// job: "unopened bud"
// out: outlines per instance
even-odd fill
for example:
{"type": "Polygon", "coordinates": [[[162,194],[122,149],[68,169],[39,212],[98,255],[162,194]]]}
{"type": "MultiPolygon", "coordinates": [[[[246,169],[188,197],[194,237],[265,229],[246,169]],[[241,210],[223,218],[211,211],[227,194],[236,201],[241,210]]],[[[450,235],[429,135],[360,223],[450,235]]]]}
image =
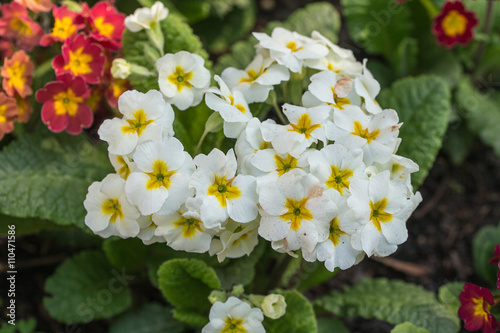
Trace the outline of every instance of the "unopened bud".
{"type": "Polygon", "coordinates": [[[131,64],[128,63],[125,59],[121,58],[117,58],[113,60],[111,68],[111,73],[114,78],[125,79],[131,74],[131,64]]]}
{"type": "Polygon", "coordinates": [[[277,319],[283,316],[286,312],[286,307],[287,305],[285,299],[282,295],[274,294],[270,294],[265,297],[261,304],[261,308],[264,315],[272,319],[277,319]]]}
{"type": "Polygon", "coordinates": [[[208,301],[209,300],[211,304],[213,304],[219,301],[224,303],[227,299],[227,296],[225,292],[218,290],[213,290],[208,297],[208,301]]]}

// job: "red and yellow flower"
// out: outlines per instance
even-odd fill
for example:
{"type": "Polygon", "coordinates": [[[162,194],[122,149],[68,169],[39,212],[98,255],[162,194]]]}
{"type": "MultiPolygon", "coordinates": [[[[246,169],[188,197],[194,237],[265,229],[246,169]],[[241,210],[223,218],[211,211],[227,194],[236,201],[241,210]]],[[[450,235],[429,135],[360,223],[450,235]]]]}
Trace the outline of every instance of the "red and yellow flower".
{"type": "Polygon", "coordinates": [[[32,113],[33,113],[33,106],[31,105],[29,97],[23,98],[17,94],[16,93],[14,97],[18,108],[18,115],[16,119],[17,122],[26,123],[27,123],[30,118],[32,113]]]}
{"type": "Polygon", "coordinates": [[[88,83],[98,83],[101,81],[104,70],[105,59],[104,50],[100,45],[93,41],[93,39],[82,34],[80,34],[70,39],[66,40],[62,47],[62,54],[57,55],[52,62],[54,68],[57,76],[68,73],[74,76],[80,76],[88,83]]]}
{"type": "Polygon", "coordinates": [[[132,89],[132,87],[130,83],[127,79],[117,79],[113,78],[110,83],[105,92],[106,99],[109,105],[113,108],[117,109],[118,107],[118,99],[124,92],[132,89]]]}
{"type": "Polygon", "coordinates": [[[104,47],[111,50],[117,50],[121,49],[121,40],[123,31],[125,27],[124,23],[125,15],[121,13],[108,1],[100,1],[91,8],[90,9],[86,3],[83,4],[83,14],[88,21],[91,29],[90,34],[104,47]]]}
{"type": "Polygon", "coordinates": [[[42,120],[52,132],[60,132],[64,130],[71,134],[78,134],[83,130],[81,129],[90,127],[93,121],[93,113],[89,106],[85,104],[85,100],[89,97],[90,91],[82,77],[78,76],[74,77],[69,74],[64,74],[56,81],[46,84],[45,87],[37,91],[36,98],[39,103],[43,103],[41,114],[42,120]]]}
{"type": "Polygon", "coordinates": [[[68,38],[70,38],[77,34],[79,30],[85,27],[85,21],[83,17],[78,13],[72,11],[67,8],[67,6],[58,7],[53,5],[52,13],[54,17],[54,26],[51,33],[43,36],[39,45],[46,46],[50,45],[56,41],[64,42],[68,38]]]}
{"type": "Polygon", "coordinates": [[[0,36],[8,39],[15,40],[18,46],[22,49],[30,51],[38,44],[43,34],[43,31],[38,23],[32,20],[29,16],[26,8],[22,5],[16,2],[13,2],[2,6],[3,17],[0,18],[0,36]]]}
{"type": "Polygon", "coordinates": [[[14,122],[18,115],[18,110],[15,99],[6,95],[6,94],[0,91],[0,140],[3,139],[4,135],[9,133],[14,130],[14,122]]]}
{"type": "Polygon", "coordinates": [[[10,97],[14,96],[16,92],[23,98],[24,98],[32,94],[32,90],[31,86],[32,82],[32,74],[34,69],[34,65],[27,54],[22,50],[15,52],[11,58],[5,58],[5,61],[0,71],[3,78],[2,86],[5,91],[10,97]]]}
{"type": "Polygon", "coordinates": [[[467,45],[473,37],[473,28],[478,24],[478,20],[474,12],[466,10],[462,2],[458,1],[447,1],[443,6],[441,11],[435,18],[433,22],[433,31],[437,38],[438,43],[450,48],[457,44],[467,45]]]}
{"type": "Polygon", "coordinates": [[[462,291],[459,296],[461,306],[458,311],[458,315],[464,322],[464,327],[470,331],[481,330],[486,333],[492,333],[497,332],[498,325],[495,317],[490,313],[490,309],[494,304],[494,299],[490,290],[483,288],[471,283],[465,283],[462,291]]]}
{"type": "Polygon", "coordinates": [[[16,2],[35,12],[47,12],[51,10],[52,2],[51,0],[13,0],[16,2]]]}

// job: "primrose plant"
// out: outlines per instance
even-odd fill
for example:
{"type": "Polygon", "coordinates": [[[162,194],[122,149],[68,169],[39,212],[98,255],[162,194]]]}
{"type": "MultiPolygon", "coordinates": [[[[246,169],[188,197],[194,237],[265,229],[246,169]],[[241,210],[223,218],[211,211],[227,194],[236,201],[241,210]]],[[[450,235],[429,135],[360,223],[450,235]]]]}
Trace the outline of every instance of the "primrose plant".
{"type": "MultiPolygon", "coordinates": [[[[90,186],[84,205],[87,211],[85,224],[99,236],[139,237],[145,244],[163,243],[175,250],[210,254],[220,261],[249,255],[260,241],[269,241],[274,250],[294,257],[299,250],[305,261],[322,261],[328,270],[346,269],[358,263],[366,256],[389,256],[408,238],[406,221],[422,199],[418,192],[413,193],[410,176],[419,169],[415,162],[396,154],[400,141],[398,137],[400,125],[396,110],[382,108],[376,101],[381,86],[363,64],[355,60],[352,51],[338,47],[316,31],[309,37],[277,27],[270,34],[253,33],[257,40],[256,55],[244,70],[229,67],[212,79],[218,86],[211,86],[211,74],[201,56],[184,51],[160,56],[156,63],[159,89],[146,92],[128,91],[119,98],[118,107],[122,117],[104,121],[98,132],[101,139],[108,143],[109,157],[116,171],[90,186]],[[174,107],[184,112],[204,101],[214,112],[206,123],[206,132],[222,129],[225,137],[237,140],[234,147],[225,152],[215,148],[207,154],[189,155],[173,131],[174,107]],[[279,123],[272,119],[260,119],[250,110],[253,103],[266,103],[273,106],[279,123]],[[287,87],[297,83],[307,88],[303,96],[294,96],[287,87]]],[[[263,332],[263,315],[276,319],[285,313],[284,299],[278,295],[245,295],[240,291],[227,294],[216,293],[210,299],[214,304],[203,332],[237,331],[263,332]]],[[[147,29],[151,43],[163,50],[163,40],[157,23],[169,13],[159,4],[148,10],[142,9],[125,21],[129,31],[147,29]]],[[[115,76],[123,77],[135,72],[145,73],[145,69],[120,59],[111,67],[115,76]]]]}

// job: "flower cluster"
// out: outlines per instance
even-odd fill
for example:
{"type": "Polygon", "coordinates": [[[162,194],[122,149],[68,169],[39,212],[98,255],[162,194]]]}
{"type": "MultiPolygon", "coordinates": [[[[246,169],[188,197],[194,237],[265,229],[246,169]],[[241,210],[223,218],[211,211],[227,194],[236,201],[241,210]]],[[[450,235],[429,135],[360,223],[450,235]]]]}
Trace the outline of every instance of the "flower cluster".
{"type": "Polygon", "coordinates": [[[413,193],[410,175],[419,169],[414,162],[396,154],[400,124],[395,110],[382,108],[375,100],[381,88],[363,63],[357,62],[351,51],[338,47],[316,31],[309,37],[277,27],[270,36],[262,33],[253,34],[259,41],[256,58],[243,70],[230,67],[214,78],[219,87],[209,87],[210,75],[201,57],[184,51],[165,55],[157,61],[160,92],[153,90],[145,94],[135,91],[127,91],[119,98],[118,107],[123,117],[104,121],[99,130],[100,138],[109,143],[109,155],[117,173],[91,185],[85,204],[88,213],[85,222],[94,232],[102,236],[139,237],[146,243],[163,242],[174,249],[216,255],[219,261],[249,255],[261,237],[270,242],[275,250],[293,255],[300,249],[306,261],[322,261],[331,272],[337,267],[346,269],[359,262],[365,255],[388,256],[407,239],[406,221],[421,200],[420,193],[413,193]],[[225,153],[216,148],[208,154],[189,155],[173,132],[174,113],[171,104],[182,111],[201,102],[203,95],[208,107],[219,114],[226,137],[237,139],[235,147],[225,153]],[[301,105],[283,104],[281,109],[274,103],[284,123],[279,125],[271,118],[262,122],[252,115],[250,105],[271,100],[275,92],[283,81],[303,80],[307,69],[315,70],[301,105]]]}
{"type": "Polygon", "coordinates": [[[48,46],[54,43],[62,43],[61,52],[53,59],[52,64],[57,78],[55,82],[50,82],[37,92],[36,96],[38,103],[43,103],[42,112],[42,119],[52,132],[66,131],[71,134],[79,134],[83,128],[88,128],[93,124],[94,115],[100,108],[104,96],[111,107],[116,108],[118,97],[126,90],[130,89],[129,81],[113,78],[110,73],[110,65],[113,59],[117,57],[116,53],[121,50],[121,38],[124,28],[124,15],[118,12],[111,2],[105,1],[100,1],[90,8],[85,2],[78,12],[70,9],[66,5],[59,7],[53,6],[54,25],[50,33],[45,34],[40,41],[40,46],[48,46]]]}

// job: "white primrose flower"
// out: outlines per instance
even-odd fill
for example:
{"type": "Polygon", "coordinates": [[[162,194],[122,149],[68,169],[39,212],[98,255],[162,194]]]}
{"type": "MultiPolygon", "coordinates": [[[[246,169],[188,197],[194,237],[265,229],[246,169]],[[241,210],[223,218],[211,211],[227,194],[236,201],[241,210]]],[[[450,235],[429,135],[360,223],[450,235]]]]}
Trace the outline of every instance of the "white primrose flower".
{"type": "Polygon", "coordinates": [[[211,228],[220,227],[229,217],[237,222],[244,223],[251,222],[256,218],[258,213],[257,202],[258,198],[256,192],[256,181],[253,176],[245,175],[236,175],[237,164],[233,149],[228,150],[227,156],[221,151],[217,149],[213,149],[208,155],[200,154],[195,157],[194,162],[197,168],[191,178],[190,184],[196,191],[196,197],[203,200],[200,210],[201,219],[207,228],[211,228]]]}
{"type": "Polygon", "coordinates": [[[156,64],[159,75],[158,81],[161,92],[165,95],[167,102],[171,103],[181,110],[184,110],[192,106],[198,105],[202,99],[204,90],[210,85],[210,71],[204,67],[204,60],[201,56],[185,51],[181,51],[175,54],[167,54],[160,58],[156,64]]]}
{"type": "Polygon", "coordinates": [[[175,212],[188,197],[192,195],[192,191],[188,187],[190,177],[194,170],[194,164],[190,155],[185,151],[181,142],[175,138],[166,138],[156,141],[149,141],[138,146],[134,155],[134,162],[136,163],[137,171],[131,173],[126,182],[125,191],[130,202],[137,206],[142,215],[149,215],[154,213],[165,214],[175,212]]]}
{"type": "Polygon", "coordinates": [[[177,211],[171,214],[165,215],[154,215],[153,220],[157,225],[155,236],[162,236],[167,240],[167,245],[176,250],[198,253],[203,253],[209,250],[213,233],[207,230],[201,220],[199,209],[201,202],[199,199],[189,198],[183,206],[177,211]]]}
{"type": "Polygon", "coordinates": [[[275,182],[271,182],[262,186],[259,193],[259,203],[261,207],[261,220],[258,234],[265,239],[271,241],[285,240],[285,246],[284,251],[294,251],[300,248],[311,252],[318,242],[326,240],[329,234],[329,223],[338,211],[334,202],[322,195],[323,188],[315,177],[309,174],[297,173],[292,171],[283,175],[275,182]]]}
{"type": "Polygon", "coordinates": [[[109,174],[100,182],[95,182],[90,185],[84,204],[87,214],[85,217],[85,224],[96,234],[106,238],[113,235],[117,235],[123,238],[134,237],[139,233],[139,225],[137,221],[140,215],[137,209],[126,199],[124,187],[126,181],[116,174],[109,174]]]}
{"type": "Polygon", "coordinates": [[[333,117],[334,122],[326,125],[326,137],[330,140],[334,141],[343,145],[350,149],[362,148],[364,153],[363,160],[366,165],[371,165],[374,161],[380,163],[385,163],[390,159],[395,148],[398,143],[397,139],[401,123],[398,123],[399,119],[395,110],[387,109],[373,116],[365,114],[359,107],[352,105],[345,105],[343,110],[335,110],[333,117]]]}
{"type": "Polygon", "coordinates": [[[311,82],[308,88],[311,94],[320,101],[328,104],[337,109],[343,110],[343,106],[350,104],[361,105],[361,100],[353,88],[353,81],[350,77],[337,74],[331,71],[323,71],[311,76],[311,82]]]}
{"type": "Polygon", "coordinates": [[[333,71],[337,73],[344,72],[352,74],[362,73],[362,64],[356,60],[352,51],[352,50],[342,48],[332,42],[318,32],[313,30],[311,37],[320,42],[328,48],[329,52],[325,57],[318,59],[311,59],[305,60],[306,66],[316,69],[324,71],[324,70],[333,71]]]}
{"type": "Polygon", "coordinates": [[[391,171],[391,179],[402,179],[406,184],[410,195],[413,189],[411,182],[411,174],[419,170],[419,166],[414,162],[410,159],[397,155],[393,154],[388,162],[383,164],[375,163],[374,165],[377,169],[377,173],[387,170],[391,171]]]}
{"type": "Polygon", "coordinates": [[[133,32],[137,32],[146,29],[148,30],[153,29],[156,24],[167,17],[169,12],[168,8],[165,8],[164,4],[160,1],[156,1],[151,8],[144,7],[135,10],[133,14],[126,17],[124,22],[127,29],[133,32]]]}
{"type": "Polygon", "coordinates": [[[269,50],[271,58],[277,61],[277,63],[285,66],[291,71],[295,73],[301,73],[305,59],[318,59],[322,58],[328,54],[328,49],[319,42],[303,35],[280,27],[277,27],[273,29],[271,36],[264,33],[260,33],[254,32],[253,35],[258,41],[260,46],[269,50]]]}
{"type": "Polygon", "coordinates": [[[351,190],[351,195],[348,200],[348,204],[355,213],[356,217],[351,224],[342,225],[344,231],[352,235],[352,244],[355,249],[364,251],[367,255],[386,256],[396,251],[398,245],[406,241],[408,234],[406,227],[406,221],[415,208],[414,201],[407,199],[407,188],[405,182],[400,179],[390,180],[390,171],[384,171],[371,177],[367,180],[357,179],[352,181],[350,188],[351,190]]]}
{"type": "Polygon", "coordinates": [[[325,263],[325,266],[328,270],[333,272],[336,267],[344,270],[360,262],[364,256],[364,252],[353,248],[351,242],[351,236],[343,230],[343,225],[347,225],[352,224],[354,212],[348,207],[346,198],[340,196],[338,192],[329,191],[324,194],[330,196],[332,201],[336,202],[338,209],[338,214],[330,221],[329,236],[325,241],[318,243],[314,250],[311,252],[304,250],[302,254],[305,260],[312,262],[318,260],[325,263]]]}
{"type": "Polygon", "coordinates": [[[210,246],[209,254],[212,255],[216,254],[219,262],[223,262],[225,258],[239,258],[245,255],[250,255],[250,254],[258,243],[258,234],[257,230],[259,226],[259,221],[257,220],[249,223],[241,224],[229,220],[228,224],[225,227],[219,234],[219,239],[214,238],[210,246]]]}
{"type": "Polygon", "coordinates": [[[316,107],[308,108],[288,104],[284,104],[282,108],[290,123],[284,126],[275,126],[264,129],[266,136],[272,136],[272,144],[275,150],[280,154],[289,154],[297,158],[313,143],[315,143],[319,140],[326,143],[324,125],[329,115],[330,107],[326,105],[321,105],[316,107]],[[275,131],[271,134],[268,134],[267,131],[275,131]]]}
{"type": "Polygon", "coordinates": [[[289,80],[290,74],[288,70],[285,66],[274,63],[274,60],[270,58],[265,58],[259,53],[248,66],[243,71],[232,67],[228,67],[222,72],[221,76],[223,80],[232,89],[240,90],[248,103],[263,102],[268,98],[269,91],[273,89],[273,86],[278,84],[282,81],[289,80]]]}
{"type": "Polygon", "coordinates": [[[173,127],[174,115],[172,107],[164,101],[162,94],[155,90],[151,90],[144,94],[133,90],[124,92],[119,98],[118,103],[119,110],[123,115],[123,119],[118,118],[108,119],[103,122],[98,131],[100,138],[109,144],[108,149],[110,153],[118,155],[126,155],[132,153],[140,143],[150,140],[157,140],[163,137],[169,137],[174,135],[173,127]]]}
{"type": "Polygon", "coordinates": [[[354,88],[357,94],[363,98],[365,108],[369,112],[373,114],[378,114],[383,110],[379,105],[375,99],[380,91],[380,85],[370,72],[366,67],[366,58],[363,64],[363,74],[355,74],[354,84],[354,88]]]}
{"type": "Polygon", "coordinates": [[[224,120],[223,128],[224,130],[224,135],[229,138],[237,138],[241,133],[250,119],[252,119],[252,115],[247,103],[243,95],[240,91],[236,90],[232,92],[222,79],[216,74],[213,79],[219,84],[220,89],[212,88],[207,89],[205,97],[206,105],[211,109],[219,113],[224,120]]]}
{"type": "Polygon", "coordinates": [[[132,171],[133,173],[136,169],[135,163],[132,160],[128,155],[116,155],[108,152],[108,156],[111,163],[116,173],[122,177],[122,178],[126,180],[132,171]]]}
{"type": "Polygon", "coordinates": [[[319,179],[320,183],[324,186],[326,190],[334,190],[341,195],[349,194],[349,185],[352,180],[358,178],[367,178],[364,172],[365,168],[363,161],[363,151],[360,149],[349,150],[340,144],[336,143],[331,145],[328,145],[319,151],[316,150],[307,156],[310,166],[310,173],[319,179]]]}
{"type": "Polygon", "coordinates": [[[271,119],[267,119],[262,124],[259,119],[254,117],[247,124],[244,130],[238,138],[235,145],[235,151],[238,162],[238,172],[242,174],[257,176],[264,175],[265,173],[257,169],[252,165],[252,161],[258,151],[271,147],[270,140],[271,142],[272,137],[264,139],[263,124],[266,123],[276,125],[275,121],[271,119]]]}
{"type": "Polygon", "coordinates": [[[137,238],[141,239],[145,245],[149,245],[155,243],[165,243],[166,241],[165,237],[161,236],[155,236],[155,232],[158,226],[153,220],[154,214],[146,216],[142,216],[137,220],[140,227],[140,230],[137,236],[137,238]]]}
{"type": "Polygon", "coordinates": [[[209,314],[210,322],[202,328],[202,333],[216,333],[235,332],[261,333],[265,333],[265,330],[262,324],[264,317],[262,311],[258,308],[253,308],[247,303],[242,301],[235,297],[232,296],[224,303],[218,301],[213,304],[209,314]]]}

